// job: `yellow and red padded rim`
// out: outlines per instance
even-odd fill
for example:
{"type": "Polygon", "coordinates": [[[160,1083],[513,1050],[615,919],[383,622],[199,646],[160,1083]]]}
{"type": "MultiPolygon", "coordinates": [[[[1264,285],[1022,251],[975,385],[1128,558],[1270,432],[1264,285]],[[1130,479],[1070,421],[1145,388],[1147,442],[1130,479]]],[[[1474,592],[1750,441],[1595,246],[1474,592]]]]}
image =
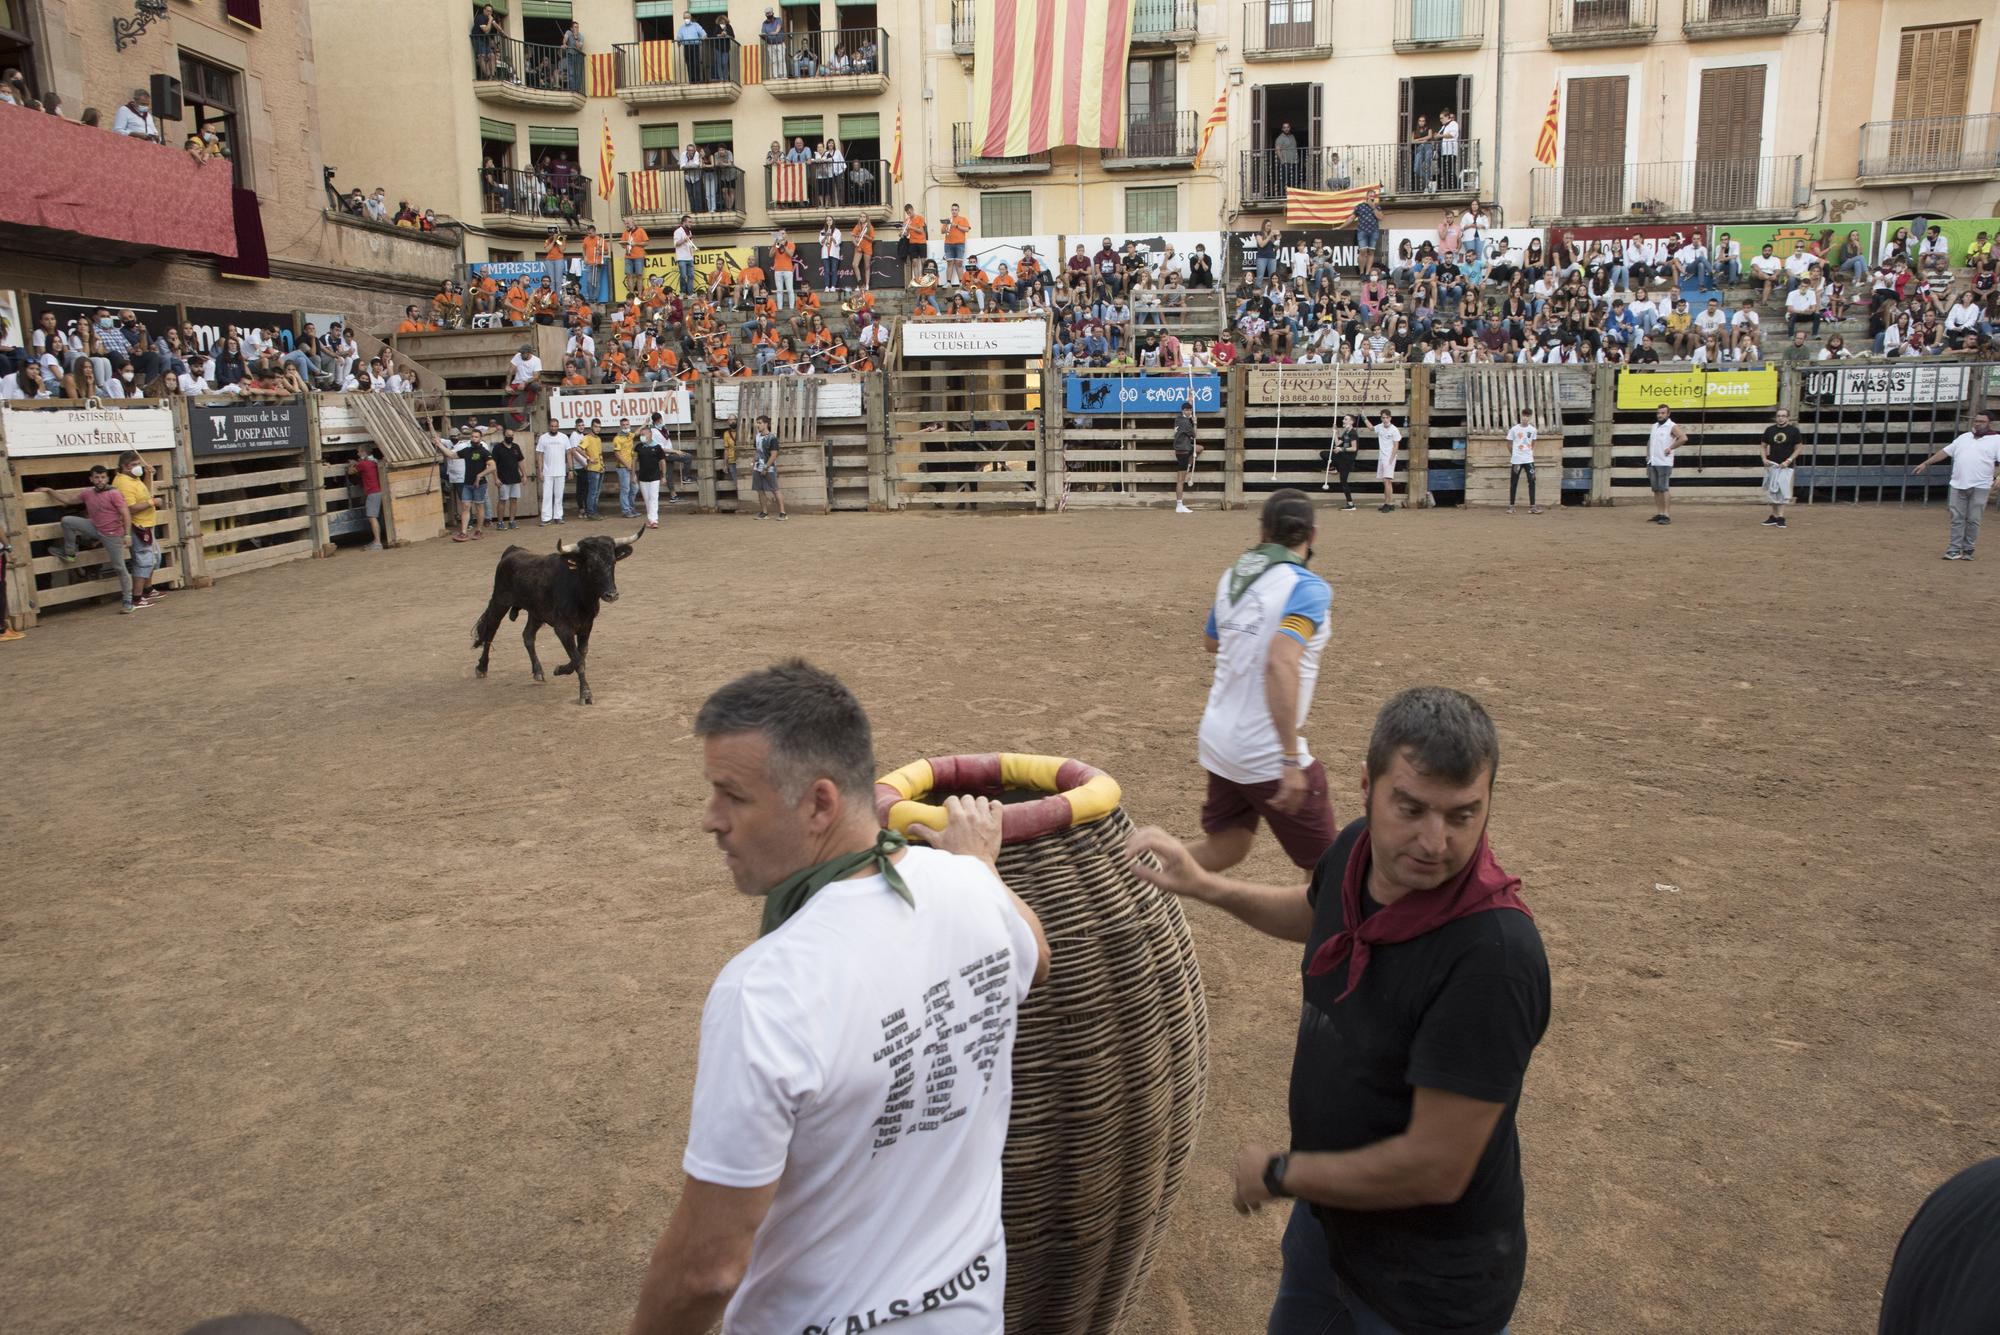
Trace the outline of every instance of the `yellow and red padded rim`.
{"type": "Polygon", "coordinates": [[[925,759],[911,763],[876,781],[875,802],[878,818],[889,828],[906,834],[913,823],[941,831],[947,823],[945,807],[921,800],[939,791],[999,798],[1005,791],[1040,791],[1048,796],[1007,805],[1002,812],[1003,843],[1016,843],[1104,819],[1119,807],[1122,790],[1111,776],[1071,758],[1010,753],[990,753],[925,759]]]}

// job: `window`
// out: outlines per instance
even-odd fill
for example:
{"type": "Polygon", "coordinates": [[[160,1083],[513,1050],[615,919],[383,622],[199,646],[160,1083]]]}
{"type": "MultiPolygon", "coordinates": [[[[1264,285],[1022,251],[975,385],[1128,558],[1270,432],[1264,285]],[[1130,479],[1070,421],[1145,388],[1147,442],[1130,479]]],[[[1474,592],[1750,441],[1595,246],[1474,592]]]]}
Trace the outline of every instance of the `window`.
{"type": "Polygon", "coordinates": [[[513,262],[520,262],[525,258],[522,252],[515,250],[508,250],[493,248],[489,248],[488,262],[496,263],[513,262]]]}
{"type": "Polygon", "coordinates": [[[807,147],[816,149],[824,137],[824,125],[822,116],[812,115],[808,116],[788,116],[783,119],[781,128],[785,143],[789,147],[794,139],[802,139],[807,147]]]}
{"type": "Polygon", "coordinates": [[[1901,35],[1892,117],[1897,121],[1964,116],[1966,112],[1969,80],[1978,24],[1966,23],[1946,26],[1903,29],[1901,35]]]}
{"type": "Polygon", "coordinates": [[[711,149],[725,147],[733,148],[733,126],[730,120],[698,122],[692,123],[692,142],[711,149]]]}
{"type": "Polygon", "coordinates": [[[673,39],[677,28],[673,0],[637,0],[635,16],[639,41],[660,41],[673,39]]]}
{"type": "Polygon", "coordinates": [[[231,163],[235,182],[238,187],[247,187],[249,181],[247,136],[243,132],[245,124],[241,111],[241,77],[239,72],[183,52],[179,58],[185,118],[191,134],[204,135],[212,131],[231,163]]]}
{"type": "Polygon", "coordinates": [[[40,97],[40,86],[24,0],[0,0],[0,68],[18,68],[27,80],[30,92],[40,97]]]}
{"type": "Polygon", "coordinates": [[[980,197],[980,213],[979,232],[982,237],[1019,236],[1031,234],[1031,192],[1023,190],[981,192],[980,197]]]}
{"type": "Polygon", "coordinates": [[[679,125],[647,125],[641,127],[642,168],[649,171],[670,169],[678,164],[679,134],[679,125]]]}
{"type": "Polygon", "coordinates": [[[1129,187],[1125,193],[1125,231],[1130,232],[1174,232],[1179,230],[1178,215],[1178,190],[1174,185],[1151,187],[1129,187]]]}

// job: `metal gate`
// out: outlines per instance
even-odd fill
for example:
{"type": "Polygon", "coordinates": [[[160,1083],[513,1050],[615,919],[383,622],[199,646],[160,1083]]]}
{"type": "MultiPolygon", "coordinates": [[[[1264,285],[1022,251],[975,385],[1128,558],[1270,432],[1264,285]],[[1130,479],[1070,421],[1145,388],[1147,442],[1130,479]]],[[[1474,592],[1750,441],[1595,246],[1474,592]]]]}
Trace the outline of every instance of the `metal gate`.
{"type": "Polygon", "coordinates": [[[1796,500],[1806,503],[1834,501],[1921,502],[1943,499],[1950,470],[1934,468],[1921,477],[1910,470],[1968,428],[1975,412],[1987,410],[2000,386],[2000,365],[1925,360],[1846,367],[1815,367],[1801,373],[1799,422],[1803,439],[1795,486],[1796,500]]]}

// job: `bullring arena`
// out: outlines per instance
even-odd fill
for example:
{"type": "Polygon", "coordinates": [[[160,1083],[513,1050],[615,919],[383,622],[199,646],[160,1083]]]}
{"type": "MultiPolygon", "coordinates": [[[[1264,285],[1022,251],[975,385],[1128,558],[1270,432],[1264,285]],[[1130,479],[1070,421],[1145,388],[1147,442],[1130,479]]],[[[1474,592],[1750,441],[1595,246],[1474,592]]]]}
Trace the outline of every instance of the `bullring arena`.
{"type": "MultiPolygon", "coordinates": [[[[875,718],[878,761],[990,749],[1073,754],[1118,777],[1131,818],[1191,833],[1201,789],[1193,736],[1208,684],[1200,621],[1218,570],[1254,539],[1254,510],[983,515],[669,516],[620,569],[621,599],[598,619],[588,710],[561,679],[534,685],[510,627],[483,682],[466,643],[504,539],[296,561],[176,593],[142,617],[63,611],[2,655],[5,867],[0,1212],[13,1225],[0,1273],[10,1331],[167,1331],[230,1309],[282,1310],[321,1332],[619,1329],[677,1190],[703,993],[757,925],[698,826],[705,790],[690,718],[713,686],[784,655],[803,654],[847,679],[875,718]]],[[[1334,630],[1308,730],[1347,820],[1371,716],[1388,693],[1414,682],[1460,685],[1492,710],[1504,745],[1492,834],[1548,941],[1555,1007],[1520,1109],[1531,1255],[1516,1331],[1867,1331],[1902,1226],[1936,1183],[1994,1149],[1993,822],[1996,587],[1981,568],[1940,563],[1941,505],[1800,505],[1788,534],[1760,530],[1748,506],[1684,506],[1666,531],[1635,507],[1322,513],[1316,565],[1335,585],[1334,630]]],[[[1147,1335],[1260,1330],[1276,1281],[1281,1213],[1240,1219],[1229,1207],[1229,1159],[1243,1140],[1281,1140],[1298,999],[1297,951],[1191,904],[1212,1029],[1208,1097],[1187,1181],[1129,1330],[1147,1335]]],[[[1245,873],[1282,882],[1291,870],[1264,840],[1245,873]]]]}

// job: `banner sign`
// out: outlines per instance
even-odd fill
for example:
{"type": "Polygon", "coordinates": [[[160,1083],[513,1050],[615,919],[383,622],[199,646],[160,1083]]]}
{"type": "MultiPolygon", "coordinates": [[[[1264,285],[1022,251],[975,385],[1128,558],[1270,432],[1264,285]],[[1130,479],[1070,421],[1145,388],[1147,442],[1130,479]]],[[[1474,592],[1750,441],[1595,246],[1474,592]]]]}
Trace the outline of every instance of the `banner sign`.
{"type": "Polygon", "coordinates": [[[1867,405],[1958,403],[1967,398],[1970,382],[1969,368],[1961,365],[1918,365],[1812,370],[1805,373],[1802,390],[1809,398],[1842,406],[1867,405]]]}
{"type": "MultiPolygon", "coordinates": [[[[1343,272],[1352,272],[1358,268],[1358,233],[1353,230],[1301,230],[1280,230],[1277,261],[1279,277],[1289,280],[1291,271],[1293,251],[1303,246],[1315,246],[1323,240],[1331,246],[1335,266],[1343,272]]],[[[1218,259],[1216,280],[1219,286],[1231,286],[1245,273],[1254,274],[1258,232],[1232,232],[1226,234],[1227,261],[1218,259]]],[[[1379,247],[1376,259],[1384,268],[1388,267],[1388,249],[1379,247]]]]}
{"type": "Polygon", "coordinates": [[[303,451],[308,443],[306,413],[303,404],[290,402],[213,405],[188,404],[191,452],[198,456],[226,455],[256,451],[303,451]]]}
{"type": "Polygon", "coordinates": [[[1317,367],[1251,368],[1246,371],[1247,404],[1326,407],[1355,404],[1400,404],[1407,398],[1404,368],[1398,367],[1361,366],[1317,367]]]}
{"type": "Polygon", "coordinates": [[[1700,371],[1650,372],[1621,369],[1618,377],[1617,408],[1651,410],[1663,404],[1671,409],[1734,408],[1772,407],[1778,402],[1778,375],[1775,367],[1755,370],[1705,373],[1700,371]]]}
{"type": "Polygon", "coordinates": [[[1076,414],[1153,414],[1176,413],[1192,397],[1197,413],[1218,411],[1221,406],[1221,378],[1211,373],[1189,377],[1151,376],[1065,377],[1065,412],[1076,414]]]}
{"type": "Polygon", "coordinates": [[[1752,224],[1711,227],[1707,239],[1713,258],[1716,244],[1725,232],[1740,245],[1742,264],[1747,274],[1751,259],[1760,254],[1763,245],[1772,244],[1774,255],[1782,259],[1818,243],[1830,262],[1836,260],[1847,237],[1852,233],[1863,256],[1872,262],[1876,257],[1877,223],[1860,222],[1831,226],[1816,224],[1752,224]]]}
{"type": "Polygon", "coordinates": [[[289,352],[294,336],[294,317],[292,313],[264,312],[223,308],[190,307],[185,308],[186,323],[192,328],[195,347],[205,351],[219,351],[226,328],[233,325],[239,330],[277,328],[285,350],[289,352]]]}
{"type": "Polygon", "coordinates": [[[691,395],[685,386],[630,390],[625,392],[576,393],[556,392],[550,399],[550,420],[567,427],[580,419],[585,424],[597,419],[605,428],[613,428],[621,418],[636,426],[647,424],[654,413],[660,414],[664,425],[683,426],[691,424],[691,395]]]}
{"type": "MultiPolygon", "coordinates": [[[[666,250],[647,254],[640,285],[635,289],[629,284],[624,259],[614,256],[612,261],[617,300],[623,301],[635,296],[643,296],[646,286],[657,276],[666,292],[680,291],[680,274],[670,245],[666,250]]],[[[694,262],[697,291],[708,291],[718,268],[725,269],[724,283],[735,282],[735,272],[757,263],[757,248],[747,246],[716,247],[705,246],[697,249],[694,262]]],[[[816,278],[817,274],[808,270],[808,276],[816,278]]],[[[805,252],[801,246],[801,261],[805,252]]]]}
{"type": "Polygon", "coordinates": [[[512,281],[520,279],[531,287],[542,279],[550,275],[550,265],[546,261],[475,262],[468,266],[472,280],[491,276],[503,289],[512,281]]]}
{"type": "MultiPolygon", "coordinates": [[[[1425,242],[1430,243],[1434,251],[1442,251],[1437,227],[1416,229],[1391,229],[1386,232],[1386,244],[1378,253],[1377,261],[1385,270],[1402,261],[1403,244],[1408,242],[1413,256],[1425,242]]],[[[1544,230],[1529,228],[1489,228],[1484,232],[1485,260],[1489,265],[1512,244],[1525,253],[1531,243],[1540,239],[1547,246],[1544,230]]]]}
{"type": "MultiPolygon", "coordinates": [[[[822,380],[818,386],[817,415],[819,419],[856,419],[863,416],[862,385],[855,381],[822,380]]],[[[712,380],[714,412],[717,420],[734,420],[736,416],[740,385],[730,380],[712,380]]]]}
{"type": "Polygon", "coordinates": [[[172,451],[175,443],[172,409],[162,407],[140,408],[105,407],[92,409],[4,410],[3,421],[8,452],[11,457],[82,455],[100,455],[109,463],[124,451],[172,451]]]}
{"type": "Polygon", "coordinates": [[[1899,226],[1906,226],[1910,229],[1911,249],[1914,256],[1930,225],[1939,226],[1941,236],[1948,242],[1950,262],[1954,268],[1966,266],[1968,248],[1982,233],[1989,242],[2000,236],[2000,219],[1989,218],[1925,219],[1925,230],[1919,230],[1914,219],[1908,222],[1892,221],[1880,223],[1879,241],[1883,248],[1899,226]]]}
{"type": "Polygon", "coordinates": [[[941,357],[1039,355],[1046,351],[1047,324],[1037,320],[966,321],[909,321],[901,329],[904,356],[941,357]]]}

